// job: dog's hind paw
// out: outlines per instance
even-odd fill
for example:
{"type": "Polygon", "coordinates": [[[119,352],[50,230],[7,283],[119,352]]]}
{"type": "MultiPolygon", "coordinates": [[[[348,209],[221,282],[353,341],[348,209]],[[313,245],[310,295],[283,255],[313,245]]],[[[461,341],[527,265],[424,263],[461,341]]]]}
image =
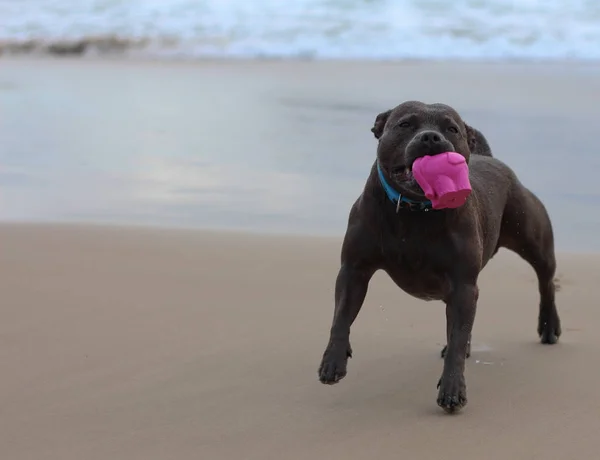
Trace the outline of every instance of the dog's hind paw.
{"type": "Polygon", "coordinates": [[[318,372],[319,379],[321,383],[331,385],[337,383],[347,375],[347,364],[348,358],[352,356],[352,350],[349,344],[344,347],[330,344],[327,348],[323,356],[318,372]]]}

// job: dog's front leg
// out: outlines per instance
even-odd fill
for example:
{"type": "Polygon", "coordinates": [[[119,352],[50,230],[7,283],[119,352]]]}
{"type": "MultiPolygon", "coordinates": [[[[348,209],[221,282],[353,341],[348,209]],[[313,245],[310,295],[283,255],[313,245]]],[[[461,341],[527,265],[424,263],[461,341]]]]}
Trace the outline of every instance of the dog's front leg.
{"type": "Polygon", "coordinates": [[[459,410],[467,404],[466,386],[464,374],[466,358],[475,317],[477,300],[479,291],[475,282],[465,283],[456,283],[446,305],[446,311],[448,334],[448,341],[442,376],[438,384],[439,391],[437,401],[438,405],[450,413],[459,410]]]}
{"type": "Polygon", "coordinates": [[[351,326],[358,314],[363,304],[367,291],[369,282],[373,274],[372,270],[351,266],[347,264],[343,264],[337,276],[335,288],[335,306],[329,341],[325,351],[318,371],[319,379],[323,384],[334,384],[345,377],[348,358],[352,356],[352,351],[349,339],[351,326]]]}

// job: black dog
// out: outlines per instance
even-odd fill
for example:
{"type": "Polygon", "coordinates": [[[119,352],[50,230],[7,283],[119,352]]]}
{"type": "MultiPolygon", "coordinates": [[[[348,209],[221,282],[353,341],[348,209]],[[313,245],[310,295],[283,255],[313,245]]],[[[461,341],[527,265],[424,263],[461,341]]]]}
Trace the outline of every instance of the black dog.
{"type": "Polygon", "coordinates": [[[346,375],[347,361],[352,354],[349,338],[351,326],[363,304],[371,277],[379,269],[385,270],[394,282],[407,293],[425,300],[442,300],[446,303],[447,345],[441,353],[445,360],[442,375],[438,383],[437,404],[450,413],[466,405],[465,360],[470,353],[470,343],[478,296],[477,275],[502,246],[517,253],[533,267],[538,277],[540,298],[538,332],[542,343],[555,344],[561,333],[560,321],[555,304],[554,278],[556,267],[552,226],[544,205],[533,193],[523,186],[509,167],[493,157],[487,142],[480,132],[466,124],[455,110],[446,105],[410,101],[377,115],[372,131],[378,140],[377,158],[361,195],[352,207],[341,252],[341,265],[335,285],[335,309],[329,340],[318,372],[321,383],[335,384],[346,375]],[[413,177],[411,167],[416,158],[452,151],[462,154],[468,162],[472,192],[464,205],[455,209],[434,210],[413,177]]]}

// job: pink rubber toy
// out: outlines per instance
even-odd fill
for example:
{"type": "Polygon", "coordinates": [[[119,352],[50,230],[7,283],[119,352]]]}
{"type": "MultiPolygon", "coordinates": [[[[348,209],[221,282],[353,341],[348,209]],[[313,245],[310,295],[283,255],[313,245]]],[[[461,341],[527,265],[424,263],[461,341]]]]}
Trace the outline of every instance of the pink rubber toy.
{"type": "Polygon", "coordinates": [[[464,157],[458,153],[454,152],[447,152],[432,156],[427,156],[419,158],[414,161],[412,168],[414,177],[423,190],[426,196],[432,203],[433,209],[453,208],[457,208],[463,205],[472,191],[469,179],[469,173],[468,166],[464,157]]]}

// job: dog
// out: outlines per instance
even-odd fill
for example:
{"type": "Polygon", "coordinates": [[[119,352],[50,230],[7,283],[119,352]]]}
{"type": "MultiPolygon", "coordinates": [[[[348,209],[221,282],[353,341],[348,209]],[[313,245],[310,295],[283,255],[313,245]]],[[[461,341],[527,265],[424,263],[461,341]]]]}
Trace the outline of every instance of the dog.
{"type": "Polygon", "coordinates": [[[480,272],[501,247],[514,251],[533,267],[537,275],[540,300],[537,332],[543,344],[556,344],[561,334],[561,325],[555,302],[554,278],[556,269],[553,228],[547,210],[538,197],[523,185],[509,166],[494,157],[487,141],[481,132],[465,123],[455,109],[442,103],[428,104],[418,101],[407,101],[376,116],[372,132],[378,141],[376,158],[362,192],[351,208],[341,250],[341,264],[335,283],[335,305],[329,339],[318,372],[319,380],[325,384],[335,384],[347,375],[347,359],[351,357],[350,330],[363,304],[370,280],[376,271],[384,270],[399,288],[418,299],[443,301],[446,306],[446,345],[442,351],[444,362],[442,375],[438,382],[437,404],[448,413],[456,412],[467,404],[466,384],[464,375],[465,363],[470,354],[471,337],[479,292],[477,281],[480,272]],[[451,209],[433,209],[412,174],[412,164],[418,158],[448,151],[458,152],[467,160],[472,191],[464,205],[451,209]]]}

